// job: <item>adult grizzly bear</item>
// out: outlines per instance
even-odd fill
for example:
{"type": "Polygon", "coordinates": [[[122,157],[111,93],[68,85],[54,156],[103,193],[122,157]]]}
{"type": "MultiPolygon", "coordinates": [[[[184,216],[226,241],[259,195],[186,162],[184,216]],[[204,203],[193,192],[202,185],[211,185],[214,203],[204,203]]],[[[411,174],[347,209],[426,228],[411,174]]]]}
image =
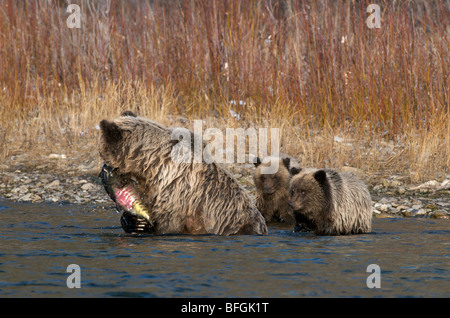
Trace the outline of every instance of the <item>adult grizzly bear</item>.
{"type": "Polygon", "coordinates": [[[285,155],[281,155],[279,156],[269,156],[262,159],[258,158],[255,164],[254,181],[256,189],[256,205],[264,217],[267,222],[284,222],[290,224],[295,224],[295,219],[292,210],[289,204],[290,198],[289,186],[291,177],[291,174],[289,170],[291,165],[296,166],[295,159],[285,155]],[[262,167],[270,165],[274,159],[278,162],[278,168],[275,173],[265,174],[262,173],[262,167]]]}
{"type": "Polygon", "coordinates": [[[372,212],[372,203],[370,194],[365,184],[350,173],[339,173],[330,169],[300,169],[292,168],[290,172],[294,175],[291,181],[290,187],[291,191],[291,203],[295,216],[301,219],[307,218],[314,226],[314,230],[317,235],[338,235],[368,233],[371,231],[372,212]]]}
{"type": "MultiPolygon", "coordinates": [[[[155,233],[215,234],[220,235],[253,234],[267,234],[268,231],[263,217],[250,197],[226,169],[216,163],[175,162],[172,157],[172,150],[181,140],[172,138],[172,130],[148,119],[135,116],[132,112],[127,112],[112,121],[104,120],[100,122],[101,135],[100,148],[100,155],[107,165],[118,170],[121,175],[120,186],[127,183],[129,178],[137,181],[136,189],[150,214],[150,220],[155,233]]],[[[191,155],[195,150],[191,149],[191,155]]]]}

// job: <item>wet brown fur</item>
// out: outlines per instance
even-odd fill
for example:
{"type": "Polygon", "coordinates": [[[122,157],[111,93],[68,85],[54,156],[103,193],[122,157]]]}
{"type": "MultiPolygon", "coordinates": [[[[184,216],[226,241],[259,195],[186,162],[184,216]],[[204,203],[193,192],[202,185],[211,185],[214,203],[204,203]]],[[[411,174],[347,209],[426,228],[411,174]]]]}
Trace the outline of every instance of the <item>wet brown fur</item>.
{"type": "Polygon", "coordinates": [[[221,235],[248,234],[267,234],[267,228],[264,219],[251,198],[227,170],[217,163],[175,163],[171,157],[172,148],[177,144],[179,140],[171,140],[171,134],[172,130],[150,120],[136,116],[130,112],[112,121],[102,120],[100,124],[101,131],[100,154],[107,165],[118,169],[125,176],[132,176],[139,181],[138,191],[144,203],[150,212],[152,222],[156,229],[156,233],[216,234],[221,235]]]}

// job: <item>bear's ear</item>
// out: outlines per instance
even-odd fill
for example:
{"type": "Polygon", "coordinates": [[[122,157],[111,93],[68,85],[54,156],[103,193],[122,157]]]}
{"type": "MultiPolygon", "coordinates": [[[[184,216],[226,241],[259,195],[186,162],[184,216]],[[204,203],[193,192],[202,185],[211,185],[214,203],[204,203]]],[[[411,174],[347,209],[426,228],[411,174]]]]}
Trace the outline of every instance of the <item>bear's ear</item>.
{"type": "Polygon", "coordinates": [[[315,172],[314,175],[315,180],[321,185],[325,184],[327,180],[326,172],[323,170],[319,170],[315,172]]]}
{"type": "Polygon", "coordinates": [[[128,110],[126,111],[125,111],[122,113],[121,114],[122,117],[128,116],[133,117],[137,117],[137,115],[132,112],[133,111],[128,110]]]}
{"type": "Polygon", "coordinates": [[[282,159],[284,166],[287,167],[285,168],[289,170],[290,160],[290,158],[288,157],[284,158],[283,157],[283,161],[282,159]]]}
{"type": "Polygon", "coordinates": [[[122,132],[118,126],[113,122],[108,121],[103,119],[100,123],[100,128],[103,136],[107,144],[115,144],[122,140],[122,132]]]}
{"type": "Polygon", "coordinates": [[[256,157],[256,162],[254,162],[255,167],[258,167],[261,163],[261,161],[259,157],[256,157]]]}
{"type": "Polygon", "coordinates": [[[289,170],[292,175],[296,175],[302,170],[301,168],[293,167],[289,170]]]}

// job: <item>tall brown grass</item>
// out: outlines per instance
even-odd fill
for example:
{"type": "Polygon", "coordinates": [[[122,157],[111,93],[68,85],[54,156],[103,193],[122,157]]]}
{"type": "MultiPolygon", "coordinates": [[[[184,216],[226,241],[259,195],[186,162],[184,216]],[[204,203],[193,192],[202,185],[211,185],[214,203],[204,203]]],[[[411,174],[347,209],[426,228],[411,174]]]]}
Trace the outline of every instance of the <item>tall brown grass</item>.
{"type": "Polygon", "coordinates": [[[450,5],[448,1],[377,1],[381,8],[381,28],[369,29],[366,24],[368,1],[294,1],[286,0],[236,1],[232,0],[166,1],[86,1],[0,0],[0,159],[19,153],[46,153],[58,151],[93,151],[99,134],[95,127],[100,120],[117,116],[121,110],[128,109],[166,124],[189,125],[190,120],[202,118],[220,127],[280,127],[282,150],[298,157],[303,165],[326,166],[355,166],[367,172],[408,175],[413,182],[449,174],[450,154],[449,74],[450,70],[450,5]],[[81,29],[69,29],[66,24],[68,3],[80,4],[82,16],[81,29]]]}

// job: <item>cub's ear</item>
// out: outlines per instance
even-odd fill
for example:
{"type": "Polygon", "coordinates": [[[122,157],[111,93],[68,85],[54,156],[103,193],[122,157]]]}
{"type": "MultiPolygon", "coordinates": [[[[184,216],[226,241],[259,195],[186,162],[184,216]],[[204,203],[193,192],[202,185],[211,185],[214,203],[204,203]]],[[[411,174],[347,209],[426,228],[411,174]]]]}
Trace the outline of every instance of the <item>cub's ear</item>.
{"type": "Polygon", "coordinates": [[[259,157],[256,157],[256,162],[254,162],[255,167],[258,167],[261,163],[261,161],[259,157]]]}
{"type": "Polygon", "coordinates": [[[302,170],[301,168],[293,167],[289,170],[292,175],[296,175],[302,170]]]}
{"type": "Polygon", "coordinates": [[[318,170],[318,171],[314,173],[314,177],[317,182],[322,185],[326,183],[327,179],[326,172],[323,170],[318,170]]]}
{"type": "Polygon", "coordinates": [[[289,170],[290,160],[290,158],[288,157],[284,158],[283,157],[283,161],[282,159],[284,166],[287,167],[285,168],[289,170]]]}
{"type": "Polygon", "coordinates": [[[136,117],[138,116],[131,111],[127,110],[128,111],[125,111],[122,113],[121,114],[122,117],[128,116],[132,117],[136,117]]]}
{"type": "Polygon", "coordinates": [[[102,120],[99,125],[101,130],[102,135],[104,139],[107,144],[115,144],[122,140],[122,132],[118,126],[113,122],[108,121],[106,120],[102,120]]]}

